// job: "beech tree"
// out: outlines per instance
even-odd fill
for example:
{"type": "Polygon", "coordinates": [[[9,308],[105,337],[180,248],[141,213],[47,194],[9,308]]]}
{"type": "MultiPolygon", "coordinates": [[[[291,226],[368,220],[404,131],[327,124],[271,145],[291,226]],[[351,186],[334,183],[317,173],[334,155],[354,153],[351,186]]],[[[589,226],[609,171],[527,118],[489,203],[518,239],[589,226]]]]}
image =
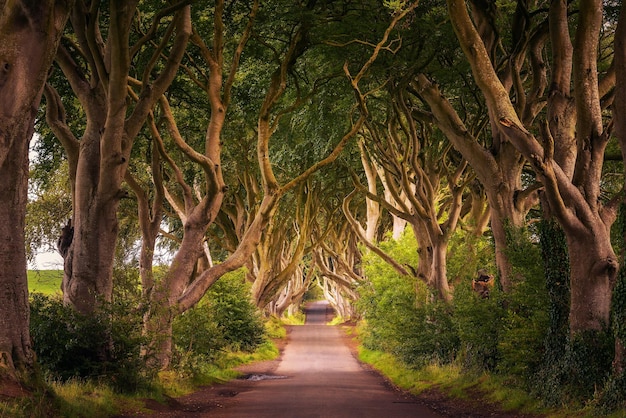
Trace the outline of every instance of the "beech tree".
{"type": "MultiPolygon", "coordinates": [[[[506,227],[519,228],[526,225],[526,217],[532,207],[538,203],[538,184],[524,180],[525,160],[520,153],[500,131],[498,122],[471,80],[467,79],[467,69],[463,60],[456,60],[455,45],[448,45],[450,36],[455,37],[445,29],[438,29],[438,44],[443,52],[433,53],[438,59],[427,63],[417,62],[425,69],[418,69],[407,91],[408,97],[417,96],[426,104],[433,117],[433,121],[473,169],[478,180],[482,185],[489,204],[491,229],[493,233],[499,277],[502,287],[506,291],[511,290],[510,263],[507,256],[506,227]],[[441,83],[441,88],[435,83],[441,83]]],[[[541,99],[546,89],[545,75],[532,71],[532,76],[526,84],[522,84],[523,72],[543,66],[542,55],[537,53],[545,43],[547,32],[541,24],[526,20],[528,15],[519,11],[511,15],[510,21],[502,20],[511,26],[500,29],[497,11],[491,4],[477,1],[468,3],[492,67],[497,69],[496,76],[507,94],[515,95],[518,100],[516,106],[525,121],[532,122],[543,108],[541,99]],[[511,37],[504,38],[501,34],[513,28],[511,37]]]]}
{"type": "Polygon", "coordinates": [[[29,308],[24,234],[28,184],[28,154],[29,144],[34,132],[34,123],[45,83],[51,64],[72,5],[72,1],[51,0],[34,2],[22,1],[0,1],[0,58],[1,62],[0,93],[0,196],[0,294],[0,380],[18,380],[31,371],[34,361],[29,332],[29,308]]]}
{"type": "MultiPolygon", "coordinates": [[[[617,259],[610,243],[609,229],[615,218],[618,198],[604,203],[599,197],[604,154],[611,132],[610,126],[604,124],[602,99],[614,82],[611,72],[601,81],[598,75],[599,46],[600,34],[603,27],[603,4],[601,0],[584,0],[579,3],[574,40],[570,40],[567,2],[551,1],[548,19],[552,56],[552,82],[548,97],[547,120],[526,119],[519,103],[514,103],[505,85],[498,76],[490,56],[489,45],[481,38],[480,25],[472,19],[464,1],[449,0],[448,5],[451,21],[466,57],[472,67],[473,77],[485,97],[494,129],[513,145],[528,160],[541,183],[550,214],[556,218],[565,232],[569,252],[571,281],[570,332],[574,336],[584,332],[605,330],[609,323],[611,295],[618,266],[617,259]],[[539,140],[533,133],[537,131],[537,124],[541,128],[539,140]]],[[[534,77],[542,79],[545,66],[532,67],[538,72],[534,77]]]]}
{"type": "MultiPolygon", "coordinates": [[[[295,85],[295,95],[286,95],[296,65],[309,46],[310,20],[301,18],[299,13],[287,14],[292,18],[280,23],[280,42],[260,36],[257,46],[263,55],[267,50],[272,58],[264,61],[259,67],[269,69],[265,83],[264,94],[260,94],[260,105],[256,109],[256,131],[247,131],[255,139],[248,142],[256,147],[256,165],[260,178],[260,185],[250,188],[256,192],[248,196],[248,213],[237,221],[237,232],[232,240],[237,246],[220,262],[201,270],[196,269],[198,259],[203,255],[207,228],[219,217],[219,211],[227,190],[222,170],[222,146],[229,143],[222,139],[222,128],[231,98],[231,88],[239,72],[239,58],[250,36],[258,3],[254,3],[249,10],[250,22],[244,29],[233,53],[226,56],[224,46],[225,36],[222,3],[218,1],[213,20],[210,48],[198,32],[192,35],[192,40],[206,64],[206,68],[193,61],[194,71],[187,74],[193,81],[204,80],[200,84],[208,93],[210,105],[210,119],[202,151],[197,151],[179,128],[176,113],[165,96],[160,99],[157,113],[163,122],[157,129],[165,128],[167,134],[153,135],[156,140],[167,135],[182,156],[202,171],[203,183],[185,178],[181,163],[173,158],[173,149],[160,144],[161,153],[170,181],[164,188],[165,196],[184,224],[182,239],[169,268],[162,279],[154,281],[149,289],[150,307],[146,323],[147,329],[155,339],[149,348],[162,368],[168,367],[171,355],[171,328],[173,318],[195,305],[213,284],[226,273],[246,265],[262,241],[283,196],[296,188],[313,173],[334,161],[360,126],[361,119],[346,128],[341,139],[333,138],[333,148],[320,160],[314,161],[283,181],[274,172],[270,142],[282,118],[301,106],[309,95],[300,84],[295,85]],[[222,80],[222,71],[229,75],[222,80]]],[[[261,33],[265,30],[275,34],[272,25],[257,30],[261,33]]],[[[280,288],[268,292],[274,295],[280,288]]],[[[264,73],[260,70],[256,70],[257,76],[264,73]]],[[[255,79],[255,85],[260,85],[259,79],[255,79]]],[[[251,182],[257,181],[249,176],[251,182]]]]}
{"type": "Polygon", "coordinates": [[[117,210],[120,200],[126,196],[122,188],[134,141],[156,102],[166,90],[174,78],[191,32],[191,14],[188,2],[170,2],[162,9],[150,16],[152,23],[146,32],[131,45],[131,33],[133,21],[141,27],[143,15],[136,15],[138,1],[111,0],[107,6],[99,1],[79,0],[70,18],[73,34],[64,39],[56,56],[56,61],[84,111],[85,119],[84,130],[79,138],[70,128],[61,97],[52,85],[48,85],[45,92],[47,104],[46,120],[65,150],[69,164],[73,198],[73,213],[59,242],[59,249],[64,259],[63,300],[83,313],[91,313],[98,305],[99,300],[110,301],[112,294],[112,275],[118,227],[117,210]]]}
{"type": "MultiPolygon", "coordinates": [[[[384,187],[390,196],[390,200],[378,200],[387,210],[410,224],[417,242],[419,258],[416,276],[430,286],[442,301],[451,301],[452,296],[446,272],[447,245],[460,220],[467,185],[474,177],[466,161],[442,138],[437,138],[438,133],[433,130],[429,116],[423,113],[405,96],[401,83],[391,89],[389,108],[384,124],[373,121],[367,123],[367,132],[371,138],[367,141],[381,168],[384,187]]],[[[377,199],[375,195],[368,194],[369,199],[377,199]]]]}
{"type": "MultiPolygon", "coordinates": [[[[311,230],[319,202],[317,190],[311,190],[311,184],[302,183],[294,192],[295,196],[294,207],[290,205],[286,208],[278,209],[277,214],[270,219],[263,237],[257,248],[254,266],[252,292],[253,300],[259,308],[264,309],[289,285],[294,275],[301,276],[299,268],[302,264],[305,255],[311,251],[311,246],[316,244],[311,242],[311,230]],[[284,213],[293,210],[291,214],[284,213]]],[[[277,314],[280,310],[284,311],[288,305],[287,301],[291,298],[290,292],[299,287],[291,283],[291,290],[282,296],[282,303],[273,303],[271,308],[276,310],[272,314],[277,314]]]]}
{"type": "Polygon", "coordinates": [[[318,271],[316,283],[322,290],[325,297],[340,317],[346,319],[354,318],[355,312],[354,303],[357,299],[356,287],[365,281],[360,268],[361,260],[361,254],[358,247],[359,239],[347,219],[337,210],[335,211],[325,211],[327,226],[325,231],[316,231],[317,240],[320,244],[314,249],[313,268],[318,271]]]}

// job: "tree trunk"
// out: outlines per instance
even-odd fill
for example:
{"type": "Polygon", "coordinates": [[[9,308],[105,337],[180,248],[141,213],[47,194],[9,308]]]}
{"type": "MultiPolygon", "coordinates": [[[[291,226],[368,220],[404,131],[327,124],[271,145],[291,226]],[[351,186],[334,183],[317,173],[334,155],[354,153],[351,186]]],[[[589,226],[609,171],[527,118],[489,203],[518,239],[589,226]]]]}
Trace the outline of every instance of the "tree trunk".
{"type": "Polygon", "coordinates": [[[445,237],[441,236],[433,241],[433,266],[432,268],[433,286],[437,291],[439,299],[447,303],[452,302],[452,294],[448,283],[447,274],[447,265],[446,267],[447,255],[448,241],[445,237]]]}
{"type": "Polygon", "coordinates": [[[417,243],[418,263],[416,271],[416,277],[422,281],[430,285],[430,280],[432,275],[433,257],[433,246],[424,220],[419,219],[415,219],[415,221],[410,223],[417,243]]]}
{"type": "Polygon", "coordinates": [[[169,367],[172,351],[172,322],[175,315],[174,310],[178,297],[183,294],[185,287],[191,282],[195,265],[202,252],[201,244],[209,221],[196,219],[199,217],[204,219],[204,212],[196,207],[195,214],[189,217],[185,223],[185,233],[181,245],[176,253],[168,271],[162,279],[154,284],[150,292],[146,289],[149,299],[149,309],[144,320],[144,328],[150,339],[147,353],[149,359],[153,359],[158,367],[165,369],[169,367]]]}
{"type": "Polygon", "coordinates": [[[29,333],[29,309],[24,232],[28,185],[28,147],[34,131],[34,122],[49,69],[71,7],[71,1],[49,1],[29,2],[4,2],[0,15],[0,159],[0,374],[13,380],[19,379],[19,373],[29,373],[34,362],[29,333]]]}
{"type": "MultiPolygon", "coordinates": [[[[140,91],[129,90],[129,73],[135,56],[130,47],[132,21],[139,0],[118,0],[109,2],[110,16],[105,20],[108,27],[106,43],[102,36],[100,24],[103,15],[97,2],[87,5],[84,1],[78,2],[71,17],[72,25],[78,48],[60,47],[56,60],[85,112],[85,130],[80,141],[75,137],[64,116],[63,104],[51,87],[45,92],[48,100],[47,120],[66,151],[73,183],[73,217],[67,231],[74,231],[63,252],[65,273],[63,281],[64,301],[82,313],[89,314],[103,301],[111,300],[113,283],[112,273],[118,229],[117,212],[120,199],[125,196],[122,186],[130,159],[133,143],[157,101],[169,86],[175,76],[191,32],[191,6],[181,3],[171,11],[174,17],[167,25],[172,25],[161,41],[162,48],[152,48],[153,57],[142,70],[145,77],[138,82],[140,91]],[[163,57],[158,70],[154,68],[163,57]],[[162,51],[166,45],[170,54],[162,51]]],[[[146,46],[141,38],[133,47],[139,51],[146,46]]]]}
{"type": "Polygon", "coordinates": [[[99,302],[111,300],[113,263],[118,229],[117,212],[120,195],[94,193],[93,168],[100,166],[99,156],[100,139],[98,134],[98,138],[92,139],[83,138],[85,145],[81,148],[85,150],[91,147],[94,152],[81,152],[76,178],[73,226],[73,236],[71,245],[65,257],[65,272],[62,285],[64,302],[73,306],[80,312],[85,313],[92,312],[99,302]]]}
{"type": "MultiPolygon", "coordinates": [[[[620,144],[622,160],[626,162],[626,4],[622,4],[615,36],[615,56],[614,60],[616,75],[614,110],[615,132],[620,144]]],[[[619,275],[620,279],[616,286],[614,298],[616,329],[616,342],[614,363],[614,374],[618,375],[623,374],[626,366],[626,275],[623,271],[626,267],[626,251],[621,256],[622,267],[619,275]]],[[[622,219],[621,230],[622,239],[626,243],[626,227],[622,219]]],[[[622,212],[626,211],[626,202],[622,202],[622,212]]],[[[626,189],[626,183],[622,186],[626,189]]]]}
{"type": "Polygon", "coordinates": [[[490,209],[491,223],[496,251],[496,262],[499,273],[500,283],[505,291],[510,290],[510,272],[511,268],[507,253],[505,226],[508,222],[514,227],[520,227],[524,225],[525,216],[537,199],[536,194],[531,190],[523,190],[521,182],[521,177],[523,166],[520,154],[508,141],[500,145],[497,155],[493,155],[489,150],[481,146],[466,127],[450,103],[444,97],[437,86],[428,80],[424,75],[419,74],[414,83],[419,94],[428,104],[432,111],[438,126],[455,147],[463,156],[474,170],[478,179],[484,187],[490,209]]]}
{"type": "MultiPolygon", "coordinates": [[[[554,136],[547,126],[541,125],[542,145],[519,120],[505,88],[499,81],[491,62],[468,13],[464,2],[448,0],[448,7],[451,20],[465,54],[472,67],[474,79],[485,97],[491,113],[501,126],[498,128],[530,163],[544,187],[544,196],[550,207],[550,211],[562,226],[567,239],[571,270],[570,332],[573,337],[586,331],[599,331],[608,326],[612,286],[618,266],[610,241],[609,230],[615,218],[615,199],[603,206],[600,200],[600,187],[604,152],[609,136],[603,128],[598,81],[597,67],[599,34],[602,26],[602,2],[598,0],[581,1],[574,47],[573,77],[576,108],[576,128],[577,158],[572,178],[569,177],[570,164],[566,157],[563,162],[555,160],[554,136]]],[[[562,9],[557,19],[550,20],[552,26],[568,17],[562,9]]],[[[552,7],[558,6],[558,2],[553,2],[552,7]]]]}
{"type": "Polygon", "coordinates": [[[577,235],[573,237],[571,233],[566,233],[569,252],[570,266],[571,299],[569,319],[571,334],[587,330],[595,330],[599,331],[606,330],[609,325],[612,288],[615,281],[618,265],[616,256],[612,249],[606,228],[602,224],[600,227],[590,230],[583,236],[577,235]]]}
{"type": "MultiPolygon", "coordinates": [[[[376,201],[366,197],[366,227],[363,234],[369,242],[375,242],[376,238],[377,229],[381,215],[380,206],[376,201]]],[[[376,162],[370,159],[367,154],[365,147],[361,141],[358,143],[361,156],[361,160],[368,184],[368,189],[371,194],[376,195],[377,193],[377,177],[376,162]]]]}
{"type": "MultiPolygon", "coordinates": [[[[518,229],[524,226],[524,217],[520,214],[516,212],[503,213],[503,210],[498,210],[493,206],[491,206],[491,219],[490,223],[495,246],[495,257],[499,275],[500,284],[503,291],[507,292],[511,290],[511,272],[512,266],[509,260],[508,253],[508,244],[506,228],[509,227],[514,229],[518,229]]],[[[490,202],[493,200],[489,198],[490,202]]]]}
{"type": "Polygon", "coordinates": [[[34,354],[31,348],[29,332],[29,311],[24,232],[28,176],[28,145],[33,133],[33,123],[36,112],[32,111],[0,124],[0,129],[6,132],[1,139],[11,143],[8,147],[2,147],[2,152],[7,156],[0,165],[0,248],[0,309],[0,373],[6,370],[10,375],[17,371],[25,371],[33,365],[34,354]]]}

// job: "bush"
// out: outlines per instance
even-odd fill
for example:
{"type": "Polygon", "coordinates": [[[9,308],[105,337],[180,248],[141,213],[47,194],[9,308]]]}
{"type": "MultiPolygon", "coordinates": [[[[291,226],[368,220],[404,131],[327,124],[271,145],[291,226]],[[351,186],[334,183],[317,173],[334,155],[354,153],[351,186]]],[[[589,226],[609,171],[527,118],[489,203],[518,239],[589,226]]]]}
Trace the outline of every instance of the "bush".
{"type": "Polygon", "coordinates": [[[450,281],[459,286],[476,277],[477,270],[484,269],[490,272],[496,272],[494,245],[493,240],[491,236],[478,236],[458,228],[450,240],[448,247],[447,262],[447,273],[450,281]]]}
{"type": "Polygon", "coordinates": [[[501,357],[498,370],[503,373],[519,377],[528,386],[532,386],[531,380],[541,366],[546,337],[548,333],[549,323],[548,313],[550,302],[544,274],[544,269],[540,246],[531,239],[530,231],[526,229],[514,230],[508,229],[508,250],[507,254],[512,265],[511,277],[512,289],[506,296],[506,307],[498,347],[501,357]]]}
{"type": "Polygon", "coordinates": [[[466,366],[489,370],[497,370],[501,373],[520,378],[527,385],[540,367],[545,338],[548,327],[548,295],[545,283],[540,249],[527,229],[516,230],[509,227],[507,231],[508,250],[507,255],[512,266],[511,277],[512,290],[506,295],[496,287],[490,293],[489,298],[484,299],[470,289],[470,284],[457,286],[454,299],[454,320],[461,340],[462,350],[462,360],[466,366]]]}
{"type": "MultiPolygon", "coordinates": [[[[373,254],[365,254],[363,263],[368,282],[358,289],[360,297],[357,308],[367,323],[363,336],[363,343],[366,348],[383,351],[393,354],[410,366],[417,367],[432,361],[447,362],[454,358],[458,345],[458,338],[452,325],[448,308],[441,302],[433,302],[433,296],[423,283],[414,278],[402,276],[373,254]]],[[[397,242],[390,241],[383,244],[385,250],[401,263],[414,265],[417,260],[414,238],[410,234],[406,234],[397,242]]]]}
{"type": "Polygon", "coordinates": [[[149,375],[146,365],[140,354],[140,347],[146,342],[141,335],[142,327],[141,314],[132,309],[127,303],[102,304],[102,308],[88,316],[80,314],[72,308],[63,304],[59,297],[49,296],[36,293],[31,296],[30,331],[38,361],[45,374],[54,379],[65,381],[76,378],[104,381],[118,391],[135,391],[137,387],[148,383],[149,375]]]}
{"type": "Polygon", "coordinates": [[[467,368],[476,368],[490,370],[494,370],[498,363],[499,357],[498,345],[502,328],[502,323],[505,313],[502,302],[502,292],[495,287],[490,293],[490,297],[484,299],[471,289],[469,282],[466,286],[456,286],[454,296],[454,315],[453,320],[460,339],[461,351],[461,360],[467,368]]]}
{"type": "Polygon", "coordinates": [[[264,340],[265,329],[260,316],[255,306],[250,302],[250,285],[245,280],[245,273],[242,269],[223,277],[215,284],[197,305],[175,319],[173,326],[173,336],[177,356],[176,360],[183,369],[194,369],[196,364],[203,361],[214,361],[224,350],[253,352],[264,340]]]}

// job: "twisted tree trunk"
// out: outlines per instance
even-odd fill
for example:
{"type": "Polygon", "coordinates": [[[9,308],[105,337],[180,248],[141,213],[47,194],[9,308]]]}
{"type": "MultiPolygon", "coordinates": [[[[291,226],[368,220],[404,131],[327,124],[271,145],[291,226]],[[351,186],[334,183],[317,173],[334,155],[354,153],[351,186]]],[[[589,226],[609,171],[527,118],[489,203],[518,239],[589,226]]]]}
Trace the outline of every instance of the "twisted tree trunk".
{"type": "Polygon", "coordinates": [[[29,308],[24,234],[28,181],[28,146],[34,132],[34,122],[49,69],[71,7],[72,2],[48,0],[35,2],[25,1],[0,2],[0,117],[0,379],[18,380],[20,372],[29,372],[34,362],[29,333],[29,308]]]}

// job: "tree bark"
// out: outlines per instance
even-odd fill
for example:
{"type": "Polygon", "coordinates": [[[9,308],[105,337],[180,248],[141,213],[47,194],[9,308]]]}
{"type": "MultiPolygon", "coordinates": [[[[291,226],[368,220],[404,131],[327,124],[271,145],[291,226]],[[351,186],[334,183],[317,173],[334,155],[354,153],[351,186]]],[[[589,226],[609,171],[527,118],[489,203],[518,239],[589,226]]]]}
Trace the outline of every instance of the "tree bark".
{"type": "Polygon", "coordinates": [[[28,184],[28,154],[29,144],[34,132],[34,122],[50,67],[72,5],[71,1],[49,1],[34,2],[24,1],[2,2],[0,13],[0,198],[0,377],[19,380],[31,371],[34,361],[29,332],[29,310],[24,231],[28,184]]]}
{"type": "MultiPolygon", "coordinates": [[[[615,126],[615,133],[619,141],[621,150],[622,160],[626,162],[626,5],[623,3],[620,13],[617,27],[615,35],[615,61],[616,83],[615,88],[616,92],[613,106],[615,126]]],[[[618,375],[623,374],[626,369],[626,332],[624,332],[624,319],[626,319],[626,313],[623,308],[622,311],[614,313],[617,322],[621,320],[621,325],[615,326],[618,330],[616,337],[615,350],[615,356],[613,364],[614,370],[614,374],[618,375]]],[[[622,269],[620,273],[622,283],[618,283],[618,289],[616,297],[621,301],[625,300],[625,295],[618,294],[624,291],[624,273],[622,269]]],[[[622,230],[622,238],[626,243],[626,230],[622,230]]],[[[626,268],[624,265],[624,253],[621,260],[622,264],[621,269],[626,268]]],[[[626,182],[622,187],[626,190],[626,182]]]]}

